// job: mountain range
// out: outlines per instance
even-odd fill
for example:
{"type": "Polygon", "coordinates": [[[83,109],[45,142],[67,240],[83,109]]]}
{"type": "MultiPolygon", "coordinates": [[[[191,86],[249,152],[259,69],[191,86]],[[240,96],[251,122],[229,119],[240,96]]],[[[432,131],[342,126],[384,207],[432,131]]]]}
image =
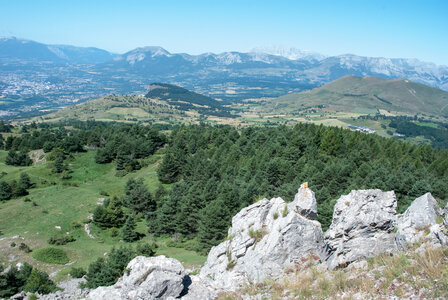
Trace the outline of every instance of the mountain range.
{"type": "Polygon", "coordinates": [[[29,40],[19,39],[15,37],[0,37],[0,62],[7,62],[8,60],[15,61],[41,62],[44,61],[58,63],[89,64],[95,64],[105,62],[116,56],[117,55],[104,50],[92,47],[79,47],[67,45],[48,45],[29,40]]]}
{"type": "Polygon", "coordinates": [[[237,52],[211,53],[192,55],[181,53],[171,53],[160,47],[141,47],[120,55],[95,48],[88,48],[60,45],[49,45],[16,38],[0,38],[0,110],[3,116],[20,115],[27,111],[36,111],[67,105],[110,94],[144,94],[151,83],[156,82],[170,83],[218,99],[236,101],[249,98],[276,97],[315,88],[347,75],[362,76],[374,76],[384,78],[403,78],[442,89],[448,91],[448,67],[411,59],[372,58],[353,55],[326,56],[313,52],[281,47],[255,48],[246,53],[237,52]]]}

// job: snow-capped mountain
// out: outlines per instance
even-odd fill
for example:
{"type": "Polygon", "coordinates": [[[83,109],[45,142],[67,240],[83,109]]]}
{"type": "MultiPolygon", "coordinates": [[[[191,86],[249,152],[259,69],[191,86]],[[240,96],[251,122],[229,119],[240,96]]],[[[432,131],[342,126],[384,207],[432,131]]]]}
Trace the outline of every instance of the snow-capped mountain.
{"type": "Polygon", "coordinates": [[[275,46],[270,46],[266,47],[256,47],[250,50],[250,52],[255,53],[263,53],[278,56],[284,57],[291,60],[300,60],[298,59],[315,60],[320,61],[326,58],[326,56],[319,53],[306,50],[301,50],[293,47],[275,46]]]}

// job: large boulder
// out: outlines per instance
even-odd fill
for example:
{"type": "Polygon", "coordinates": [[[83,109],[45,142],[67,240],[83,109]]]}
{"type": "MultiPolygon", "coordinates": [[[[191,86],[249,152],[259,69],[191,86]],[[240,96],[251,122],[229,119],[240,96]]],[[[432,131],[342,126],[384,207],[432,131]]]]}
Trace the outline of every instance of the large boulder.
{"type": "Polygon", "coordinates": [[[337,267],[343,267],[356,260],[374,256],[380,253],[394,250],[394,235],[390,233],[395,229],[397,203],[395,195],[393,191],[385,192],[377,189],[375,190],[363,190],[351,191],[350,194],[341,196],[337,201],[334,210],[332,223],[325,235],[325,244],[323,254],[323,258],[327,263],[329,269],[333,269],[337,267]]]}
{"type": "Polygon", "coordinates": [[[409,245],[422,241],[425,241],[435,245],[447,243],[447,239],[443,229],[443,212],[438,205],[431,193],[427,193],[422,196],[414,200],[404,214],[399,216],[397,222],[397,231],[395,239],[397,248],[402,249],[407,249],[409,245]]]}
{"type": "Polygon", "coordinates": [[[100,287],[91,291],[86,299],[99,300],[144,299],[165,299],[171,297],[175,298],[181,295],[184,288],[184,282],[186,275],[183,267],[180,262],[174,259],[163,256],[151,257],[138,256],[129,262],[127,266],[127,272],[119,279],[117,283],[112,286],[106,287],[100,287]]]}
{"type": "Polygon", "coordinates": [[[234,290],[249,282],[261,282],[266,278],[276,278],[282,275],[286,267],[292,267],[302,259],[310,257],[319,258],[323,240],[323,236],[320,223],[305,216],[317,217],[314,193],[309,189],[302,185],[294,201],[288,204],[282,198],[264,199],[241,210],[232,220],[232,226],[229,230],[227,240],[212,248],[205,264],[200,273],[202,280],[211,282],[217,289],[234,290]]]}

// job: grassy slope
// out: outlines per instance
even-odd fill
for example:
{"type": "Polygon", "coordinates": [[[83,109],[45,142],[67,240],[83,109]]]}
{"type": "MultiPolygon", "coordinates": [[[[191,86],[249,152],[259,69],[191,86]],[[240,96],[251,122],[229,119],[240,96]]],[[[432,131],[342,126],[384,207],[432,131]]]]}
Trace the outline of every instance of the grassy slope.
{"type": "MultiPolygon", "coordinates": [[[[58,246],[66,251],[73,266],[87,267],[89,263],[111,250],[112,246],[124,245],[118,237],[111,237],[108,231],[101,230],[90,223],[91,230],[96,239],[90,239],[86,234],[83,227],[74,230],[71,225],[72,221],[83,222],[95,209],[98,199],[104,197],[100,195],[100,191],[106,191],[111,195],[121,195],[126,181],[132,177],[143,177],[146,184],[153,194],[159,183],[156,174],[156,169],[162,154],[157,154],[149,159],[149,166],[120,178],[115,176],[114,164],[99,165],[94,162],[94,150],[76,155],[75,160],[71,162],[72,178],[68,180],[62,180],[54,176],[48,167],[49,163],[44,163],[29,167],[12,167],[4,164],[5,151],[0,151],[0,172],[9,173],[0,180],[9,181],[13,179],[18,179],[20,172],[28,172],[33,182],[37,182],[37,187],[30,190],[28,197],[38,205],[34,206],[32,202],[23,202],[24,197],[7,201],[0,204],[0,229],[4,233],[0,242],[0,260],[5,264],[11,259],[10,255],[18,256],[17,261],[27,261],[49,272],[53,272],[71,267],[50,265],[36,262],[30,255],[8,245],[13,241],[17,244],[24,242],[34,249],[47,246],[47,239],[54,235],[69,232],[76,237],[76,241],[63,246],[58,246]],[[63,185],[64,182],[77,184],[79,187],[63,185]],[[10,238],[19,234],[24,240],[10,238]],[[62,230],[57,230],[54,226],[61,226],[62,230]]],[[[206,258],[186,249],[170,248],[165,246],[166,240],[161,240],[158,254],[163,254],[177,258],[189,266],[203,263],[206,258]]],[[[143,223],[138,225],[141,232],[145,233],[145,227],[143,223]]],[[[149,240],[149,236],[143,240],[149,240]]]]}
{"type": "Polygon", "coordinates": [[[186,122],[190,121],[190,117],[181,115],[181,112],[161,101],[152,100],[139,96],[134,96],[110,95],[82,103],[74,106],[68,107],[53,113],[43,116],[34,118],[34,120],[39,121],[45,120],[47,122],[69,119],[87,120],[92,118],[101,121],[120,121],[124,122],[149,121],[162,123],[165,122],[175,122],[182,121],[186,122]]]}
{"type": "Polygon", "coordinates": [[[308,106],[325,105],[333,110],[360,113],[374,113],[379,109],[384,109],[393,112],[406,113],[410,114],[423,113],[430,115],[442,116],[448,114],[448,92],[410,81],[402,79],[385,79],[373,77],[367,77],[363,78],[352,76],[345,76],[319,88],[295,94],[286,95],[273,100],[264,107],[266,111],[273,110],[285,112],[290,112],[298,109],[302,106],[308,106]],[[377,96],[383,100],[378,99],[377,96]]]}

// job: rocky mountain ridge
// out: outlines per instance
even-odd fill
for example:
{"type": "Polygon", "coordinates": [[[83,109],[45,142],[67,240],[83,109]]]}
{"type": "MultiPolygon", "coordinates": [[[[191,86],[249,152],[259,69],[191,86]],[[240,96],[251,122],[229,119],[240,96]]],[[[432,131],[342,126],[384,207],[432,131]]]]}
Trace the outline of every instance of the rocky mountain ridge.
{"type": "Polygon", "coordinates": [[[183,299],[214,299],[221,292],[235,291],[250,283],[260,283],[268,279],[278,280],[290,270],[301,266],[310,261],[320,262],[320,269],[340,269],[382,253],[392,253],[408,247],[417,241],[421,242],[421,246],[416,250],[421,252],[427,247],[438,248],[447,243],[446,226],[448,219],[448,206],[443,210],[439,208],[435,199],[428,193],[416,199],[402,216],[396,214],[396,198],[393,191],[385,192],[378,190],[359,190],[340,197],[336,203],[331,227],[324,236],[319,223],[315,219],[317,211],[314,194],[305,184],[300,187],[293,202],[287,204],[282,198],[264,199],[243,209],[233,218],[228,238],[210,251],[207,261],[199,275],[188,275],[179,263],[163,256],[151,258],[137,257],[129,263],[126,274],[113,287],[101,287],[91,291],[87,299],[173,299],[179,297],[183,299]],[[159,276],[152,276],[153,272],[161,272],[159,276]]]}
{"type": "Polygon", "coordinates": [[[245,53],[233,51],[218,53],[205,53],[197,55],[182,53],[171,53],[161,47],[140,47],[120,55],[114,54],[101,49],[63,45],[48,45],[32,41],[10,37],[0,39],[0,95],[3,103],[0,108],[10,114],[21,114],[36,105],[32,110],[59,106],[95,98],[109,94],[142,94],[151,82],[163,82],[177,85],[219,99],[236,101],[250,98],[275,97],[312,89],[321,86],[344,76],[374,76],[384,78],[403,78],[442,89],[448,91],[448,67],[420,61],[416,59],[365,57],[349,54],[327,57],[313,52],[277,47],[257,48],[245,53]],[[24,108],[22,101],[15,101],[21,98],[29,99],[24,108]]]}

